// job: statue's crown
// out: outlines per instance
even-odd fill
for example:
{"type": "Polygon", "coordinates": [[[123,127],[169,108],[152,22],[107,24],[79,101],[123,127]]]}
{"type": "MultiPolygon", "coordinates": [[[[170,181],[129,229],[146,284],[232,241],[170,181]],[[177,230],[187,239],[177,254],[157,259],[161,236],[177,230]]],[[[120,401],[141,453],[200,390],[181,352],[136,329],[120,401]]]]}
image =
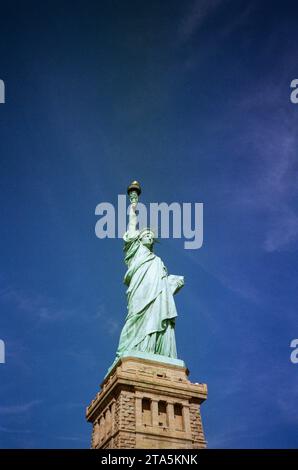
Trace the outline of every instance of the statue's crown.
{"type": "Polygon", "coordinates": [[[153,236],[154,240],[154,242],[158,242],[157,237],[154,230],[153,229],[149,227],[144,227],[146,228],[141,229],[139,234],[139,238],[142,238],[143,235],[148,232],[151,232],[153,236]]]}

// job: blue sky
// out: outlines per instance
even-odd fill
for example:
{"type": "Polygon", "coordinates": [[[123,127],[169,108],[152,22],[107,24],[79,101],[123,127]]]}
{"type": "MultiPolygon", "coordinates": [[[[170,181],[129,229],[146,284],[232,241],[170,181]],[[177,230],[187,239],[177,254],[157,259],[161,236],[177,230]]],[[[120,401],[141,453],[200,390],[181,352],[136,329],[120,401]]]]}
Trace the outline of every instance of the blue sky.
{"type": "Polygon", "coordinates": [[[113,360],[126,310],[122,244],[120,240],[100,240],[94,235],[96,204],[105,201],[113,203],[135,177],[143,184],[142,202],[204,202],[204,244],[200,250],[184,250],[182,240],[164,240],[155,248],[172,274],[184,274],[186,285],[177,298],[178,317],[176,331],[178,353],[190,369],[191,381],[208,383],[209,396],[201,411],[209,447],[298,447],[298,366],[290,363],[290,341],[298,337],[297,304],[298,229],[297,126],[298,106],[290,103],[290,82],[297,77],[298,9],[294,2],[208,0],[139,2],[129,1],[31,2],[1,5],[0,24],[0,77],[6,84],[6,103],[0,106],[1,209],[0,280],[0,338],[6,342],[6,365],[0,364],[0,447],[44,448],[89,447],[91,430],[84,417],[85,407],[98,391],[100,382],[113,360]]]}

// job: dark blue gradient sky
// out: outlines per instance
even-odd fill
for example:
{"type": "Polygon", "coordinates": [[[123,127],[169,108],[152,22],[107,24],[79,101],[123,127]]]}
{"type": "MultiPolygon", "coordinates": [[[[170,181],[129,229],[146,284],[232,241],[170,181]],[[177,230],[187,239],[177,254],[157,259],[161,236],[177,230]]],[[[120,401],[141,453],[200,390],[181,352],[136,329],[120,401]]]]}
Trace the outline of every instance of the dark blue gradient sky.
{"type": "Polygon", "coordinates": [[[297,305],[298,227],[297,126],[298,106],[290,103],[290,81],[298,76],[298,9],[294,2],[199,0],[185,1],[86,1],[2,2],[0,16],[0,77],[6,84],[6,103],[0,105],[1,211],[0,280],[0,337],[6,342],[6,365],[0,365],[0,447],[89,447],[91,429],[84,419],[85,406],[90,402],[114,356],[126,310],[122,245],[120,240],[98,240],[94,234],[96,205],[104,200],[115,203],[133,177],[141,181],[144,190],[142,202],[159,201],[204,202],[204,245],[199,251],[184,250],[182,240],[163,240],[156,250],[172,274],[185,274],[186,286],[177,297],[177,342],[179,357],[187,362],[193,382],[207,382],[210,396],[201,410],[209,447],[298,447],[298,366],[290,362],[290,341],[298,336],[297,305]]]}

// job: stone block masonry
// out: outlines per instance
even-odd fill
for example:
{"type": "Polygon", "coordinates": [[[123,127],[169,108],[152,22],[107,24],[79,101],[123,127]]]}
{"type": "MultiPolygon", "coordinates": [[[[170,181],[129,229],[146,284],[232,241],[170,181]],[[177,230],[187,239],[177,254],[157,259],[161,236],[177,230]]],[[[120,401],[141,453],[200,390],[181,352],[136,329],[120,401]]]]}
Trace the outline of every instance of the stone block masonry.
{"type": "Polygon", "coordinates": [[[95,398],[87,408],[86,414],[87,420],[93,425],[91,448],[120,449],[140,448],[153,449],[198,449],[206,447],[206,443],[201,419],[200,406],[207,398],[207,388],[206,384],[191,383],[188,378],[188,370],[184,367],[152,361],[135,357],[125,357],[118,362],[105,378],[100,391],[95,398]]]}

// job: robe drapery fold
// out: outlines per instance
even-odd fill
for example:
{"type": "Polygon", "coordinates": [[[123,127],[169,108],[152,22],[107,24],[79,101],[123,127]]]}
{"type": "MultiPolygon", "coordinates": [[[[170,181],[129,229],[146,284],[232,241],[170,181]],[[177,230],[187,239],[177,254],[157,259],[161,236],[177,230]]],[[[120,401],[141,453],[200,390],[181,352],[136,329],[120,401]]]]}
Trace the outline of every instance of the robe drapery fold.
{"type": "Polygon", "coordinates": [[[137,233],[134,237],[129,237],[127,231],[124,237],[125,262],[128,268],[123,281],[127,286],[127,303],[128,313],[121,334],[116,357],[120,357],[125,351],[135,350],[177,358],[174,329],[177,313],[173,295],[173,289],[168,279],[167,271],[161,259],[142,244],[137,233]]]}

